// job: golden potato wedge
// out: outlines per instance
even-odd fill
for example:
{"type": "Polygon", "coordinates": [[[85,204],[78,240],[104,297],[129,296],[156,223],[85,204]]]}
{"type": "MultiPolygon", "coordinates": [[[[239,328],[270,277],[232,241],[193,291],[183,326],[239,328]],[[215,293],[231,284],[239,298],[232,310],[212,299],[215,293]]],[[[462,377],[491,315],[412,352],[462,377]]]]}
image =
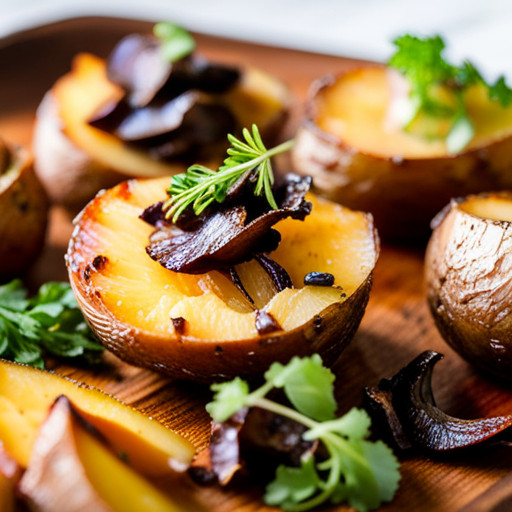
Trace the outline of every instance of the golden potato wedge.
{"type": "MultiPolygon", "coordinates": [[[[47,190],[52,201],[70,206],[81,206],[99,190],[113,185],[128,177],[153,177],[169,175],[186,170],[186,165],[179,161],[164,162],[151,158],[149,153],[128,145],[113,135],[89,125],[88,121],[99,108],[111,101],[119,99],[123,94],[120,88],[107,79],[105,60],[89,54],[79,54],[74,59],[71,71],[59,79],[45,97],[38,110],[34,134],[34,151],[36,159],[36,170],[47,190]]],[[[214,99],[230,108],[241,126],[249,126],[256,122],[264,135],[276,134],[284,123],[290,104],[288,89],[276,79],[256,69],[249,68],[243,72],[241,82],[221,98],[214,99]]],[[[221,153],[211,155],[211,162],[202,163],[216,165],[224,159],[224,148],[219,148],[221,153]]]]}
{"type": "Polygon", "coordinates": [[[17,276],[23,273],[37,257],[41,251],[45,240],[48,212],[48,202],[47,197],[33,169],[32,158],[27,151],[20,147],[12,147],[0,142],[0,279],[17,276]]]}
{"type": "Polygon", "coordinates": [[[175,502],[132,469],[112,452],[99,433],[80,416],[66,397],[61,395],[52,406],[47,417],[41,426],[31,454],[29,464],[20,481],[18,487],[20,494],[33,510],[40,512],[53,512],[59,510],[70,512],[89,510],[100,512],[123,512],[148,510],[156,512],[175,512],[191,510],[175,502]]]}
{"type": "MultiPolygon", "coordinates": [[[[303,222],[287,219],[275,225],[282,236],[281,244],[270,256],[286,269],[295,287],[271,295],[259,294],[259,310],[272,317],[281,328],[260,336],[256,327],[257,310],[250,306],[230,280],[217,271],[196,275],[171,272],[151,259],[145,251],[153,228],[138,218],[143,209],[163,198],[169,179],[126,181],[96,197],[75,220],[76,225],[66,257],[71,285],[86,318],[104,345],[124,360],[181,378],[206,381],[261,374],[273,360],[286,361],[294,355],[320,353],[327,363],[332,363],[351,339],[361,320],[369,295],[373,270],[378,254],[378,240],[371,216],[350,210],[312,195],[313,211],[303,222]],[[332,273],[335,278],[334,286],[303,286],[304,276],[312,271],[332,273]]],[[[253,289],[268,287],[263,274],[256,274],[251,284],[253,289]]]]}
{"type": "Polygon", "coordinates": [[[424,138],[403,130],[390,121],[389,111],[395,92],[396,72],[381,66],[366,66],[349,71],[337,77],[329,76],[317,81],[310,90],[306,116],[297,134],[292,156],[294,167],[298,173],[312,175],[316,189],[324,195],[349,207],[371,212],[374,216],[376,225],[383,239],[404,242],[424,241],[429,237],[429,221],[452,198],[483,191],[504,189],[512,187],[512,176],[509,171],[512,165],[512,107],[504,108],[488,99],[483,87],[473,86],[465,96],[467,109],[475,127],[475,137],[460,154],[448,154],[444,140],[437,138],[424,138]]]}
{"type": "Polygon", "coordinates": [[[0,361],[0,438],[7,453],[11,455],[21,467],[27,467],[39,427],[44,420],[51,405],[57,397],[64,394],[69,398],[87,421],[97,428],[117,451],[125,453],[131,464],[139,471],[150,476],[162,476],[187,467],[194,454],[194,448],[189,442],[157,422],[101,391],[53,374],[30,367],[6,361],[0,361]]]}
{"type": "Polygon", "coordinates": [[[512,378],[512,192],[468,196],[464,199],[452,201],[449,205],[435,220],[435,227],[427,248],[425,264],[425,273],[428,301],[437,326],[445,340],[458,352],[469,361],[480,368],[506,379],[512,378]]]}

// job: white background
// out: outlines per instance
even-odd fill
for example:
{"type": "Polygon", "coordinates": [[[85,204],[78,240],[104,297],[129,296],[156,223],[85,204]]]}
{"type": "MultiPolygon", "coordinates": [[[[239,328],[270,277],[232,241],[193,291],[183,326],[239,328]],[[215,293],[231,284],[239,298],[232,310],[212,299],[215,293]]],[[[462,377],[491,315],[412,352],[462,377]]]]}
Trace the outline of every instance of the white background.
{"type": "Polygon", "coordinates": [[[17,31],[66,18],[87,15],[116,16],[149,20],[166,20],[178,23],[191,30],[270,44],[343,56],[364,58],[383,61],[392,53],[391,39],[406,32],[422,35],[442,34],[447,42],[449,56],[457,61],[468,57],[491,79],[504,72],[512,83],[512,0],[266,0],[153,0],[0,0],[0,39],[17,31]]]}

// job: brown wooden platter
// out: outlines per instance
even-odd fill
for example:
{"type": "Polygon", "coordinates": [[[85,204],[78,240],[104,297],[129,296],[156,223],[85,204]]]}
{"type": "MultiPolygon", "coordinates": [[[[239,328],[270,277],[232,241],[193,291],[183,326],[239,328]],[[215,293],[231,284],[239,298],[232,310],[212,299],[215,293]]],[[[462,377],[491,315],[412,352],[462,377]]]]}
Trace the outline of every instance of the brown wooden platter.
{"type": "MultiPolygon", "coordinates": [[[[434,371],[433,386],[438,406],[453,416],[472,418],[512,413],[512,389],[492,381],[469,366],[443,342],[435,327],[427,307],[423,285],[423,250],[382,247],[368,307],[356,337],[334,367],[337,378],[337,396],[341,413],[361,404],[362,387],[376,385],[381,378],[390,376],[424,350],[431,349],[446,354],[434,371]]],[[[150,23],[104,18],[81,18],[35,29],[9,38],[0,46],[0,136],[11,142],[30,145],[35,110],[44,93],[62,73],[68,70],[72,56],[81,50],[104,56],[122,35],[136,31],[149,31],[150,23]]],[[[210,419],[203,408],[210,396],[207,386],[171,380],[163,376],[122,363],[112,355],[106,353],[104,366],[92,369],[77,368],[51,363],[53,370],[111,393],[185,436],[200,450],[207,445],[210,419]]],[[[512,471],[512,448],[497,447],[472,455],[433,460],[420,456],[401,458],[402,481],[394,501],[382,507],[382,511],[454,511],[464,507],[512,471]]],[[[309,85],[317,77],[358,65],[357,61],[197,35],[198,49],[209,57],[222,61],[255,66],[275,75],[287,83],[297,99],[296,112],[298,116],[309,85]]],[[[72,228],[72,215],[57,207],[52,210],[46,247],[41,257],[26,277],[27,283],[33,288],[47,280],[67,280],[63,257],[72,228]]],[[[216,512],[275,510],[263,504],[261,487],[247,485],[226,489],[189,487],[206,509],[216,512]]],[[[341,506],[331,510],[347,510],[341,506]]]]}

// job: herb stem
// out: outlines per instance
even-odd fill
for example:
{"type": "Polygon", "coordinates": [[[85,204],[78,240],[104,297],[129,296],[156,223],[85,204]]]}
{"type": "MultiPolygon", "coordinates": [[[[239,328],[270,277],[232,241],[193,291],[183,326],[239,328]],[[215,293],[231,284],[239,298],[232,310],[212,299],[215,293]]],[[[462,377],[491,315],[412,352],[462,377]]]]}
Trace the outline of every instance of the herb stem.
{"type": "Polygon", "coordinates": [[[258,397],[254,398],[251,393],[247,399],[247,405],[262,408],[280,415],[304,425],[311,429],[317,427],[320,423],[286,406],[280,404],[268,399],[258,397]]]}
{"type": "Polygon", "coordinates": [[[216,171],[200,165],[194,165],[188,168],[186,173],[173,176],[170,189],[168,191],[170,198],[164,203],[163,208],[166,212],[166,218],[171,218],[174,223],[187,207],[192,205],[194,213],[198,215],[209,205],[214,201],[223,202],[230,186],[243,176],[245,172],[254,169],[258,177],[254,191],[255,195],[264,195],[272,208],[277,209],[271,188],[274,178],[270,159],[275,156],[291,149],[294,143],[293,138],[270,149],[266,148],[263,144],[257,127],[253,125],[252,134],[245,128],[243,133],[247,143],[242,142],[231,135],[227,136],[232,146],[228,150],[228,157],[224,160],[224,164],[216,171]]]}

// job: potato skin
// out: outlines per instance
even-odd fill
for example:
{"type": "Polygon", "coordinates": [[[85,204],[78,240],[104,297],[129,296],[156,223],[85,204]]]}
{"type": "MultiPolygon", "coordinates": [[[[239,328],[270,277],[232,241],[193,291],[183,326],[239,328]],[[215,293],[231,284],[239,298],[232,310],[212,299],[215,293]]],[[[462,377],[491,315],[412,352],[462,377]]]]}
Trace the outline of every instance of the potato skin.
{"type": "Polygon", "coordinates": [[[83,272],[70,271],[70,282],[78,302],[89,324],[106,348],[130,364],[167,374],[175,378],[204,382],[232,379],[237,376],[252,377],[263,374],[273,361],[287,362],[293,355],[304,356],[319,352],[325,364],[332,365],[354,336],[366,308],[372,283],[371,274],[345,302],[333,304],[298,328],[278,334],[260,336],[255,338],[222,342],[182,338],[176,339],[139,329],[120,321],[105,307],[100,296],[88,287],[82,278],[83,272]]]}
{"type": "Polygon", "coordinates": [[[318,114],[315,103],[320,95],[340,77],[330,75],[318,80],[313,84],[309,94],[305,118],[296,135],[296,142],[292,151],[292,160],[295,171],[303,175],[312,175],[315,189],[321,194],[350,208],[372,212],[380,235],[384,240],[411,243],[425,242],[430,234],[429,222],[437,212],[453,198],[483,191],[512,188],[512,137],[508,136],[483,147],[463,152],[459,154],[432,158],[420,158],[384,157],[360,151],[339,138],[320,129],[315,122],[318,114]]]}
{"type": "Polygon", "coordinates": [[[31,156],[23,149],[10,147],[11,161],[16,168],[14,177],[4,190],[0,190],[0,279],[4,280],[22,274],[31,265],[41,252],[45,239],[49,204],[46,194],[34,171],[31,156]]]}
{"type": "Polygon", "coordinates": [[[75,145],[62,131],[62,123],[59,117],[57,101],[50,90],[45,95],[37,111],[37,122],[35,123],[33,145],[36,156],[35,167],[38,175],[52,203],[58,203],[70,208],[75,208],[84,204],[100,189],[114,185],[127,177],[95,161],[84,151],[75,145]]]}
{"type": "Polygon", "coordinates": [[[512,372],[512,223],[505,221],[499,221],[481,218],[462,211],[459,207],[459,201],[453,200],[443,213],[436,219],[438,223],[428,244],[425,261],[425,276],[428,302],[437,326],[444,339],[460,354],[471,363],[497,376],[511,380],[512,372]]]}

